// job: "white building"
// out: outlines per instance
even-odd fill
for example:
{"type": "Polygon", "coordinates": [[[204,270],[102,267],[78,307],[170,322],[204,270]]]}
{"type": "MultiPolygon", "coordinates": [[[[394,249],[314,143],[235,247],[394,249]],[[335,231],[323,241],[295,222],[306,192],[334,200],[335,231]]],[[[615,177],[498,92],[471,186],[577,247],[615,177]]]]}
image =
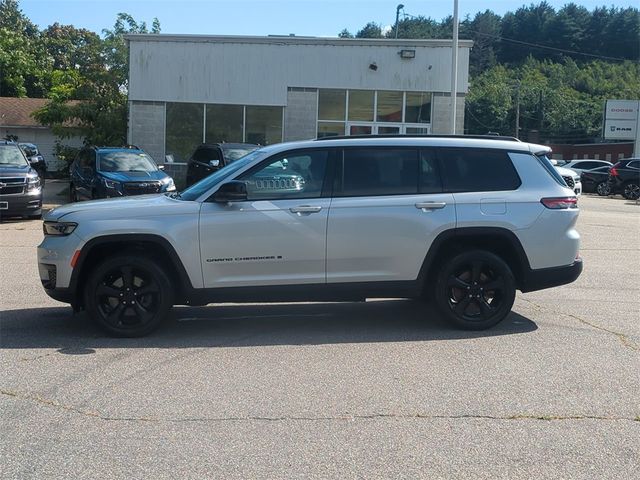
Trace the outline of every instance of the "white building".
{"type": "MultiPolygon", "coordinates": [[[[451,40],[406,40],[318,38],[287,36],[251,37],[235,36],[161,35],[127,35],[130,48],[128,141],[144,149],[160,162],[169,154],[177,161],[185,161],[197,145],[204,142],[244,142],[264,144],[334,135],[414,133],[449,133],[451,106],[451,40]]],[[[459,41],[457,132],[463,132],[465,95],[468,90],[468,66],[471,41],[459,41]]]]}

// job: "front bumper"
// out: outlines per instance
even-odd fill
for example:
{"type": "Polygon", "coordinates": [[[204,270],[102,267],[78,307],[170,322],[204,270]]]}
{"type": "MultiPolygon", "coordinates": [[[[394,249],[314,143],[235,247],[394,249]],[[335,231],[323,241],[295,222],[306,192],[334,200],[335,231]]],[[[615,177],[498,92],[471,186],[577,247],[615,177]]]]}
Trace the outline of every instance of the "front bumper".
{"type": "Polygon", "coordinates": [[[540,269],[530,269],[524,273],[520,290],[524,293],[554,287],[571,283],[579,277],[583,269],[583,263],[582,258],[577,258],[572,264],[565,266],[540,269]]]}
{"type": "Polygon", "coordinates": [[[42,190],[40,190],[23,194],[15,195],[0,195],[0,217],[8,217],[28,215],[33,216],[41,214],[42,202],[42,190]]]}

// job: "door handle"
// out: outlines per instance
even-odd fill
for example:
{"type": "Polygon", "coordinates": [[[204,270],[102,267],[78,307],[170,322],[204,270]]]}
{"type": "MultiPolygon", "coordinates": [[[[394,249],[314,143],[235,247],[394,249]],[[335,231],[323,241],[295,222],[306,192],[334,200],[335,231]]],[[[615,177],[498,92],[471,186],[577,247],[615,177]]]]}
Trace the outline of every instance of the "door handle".
{"type": "Polygon", "coordinates": [[[302,206],[293,207],[289,208],[290,212],[295,213],[316,213],[321,211],[322,207],[321,206],[317,206],[301,205],[302,206]]]}
{"type": "Polygon", "coordinates": [[[447,205],[446,202],[419,202],[415,204],[416,208],[424,210],[432,210],[441,209],[445,207],[447,205]]]}

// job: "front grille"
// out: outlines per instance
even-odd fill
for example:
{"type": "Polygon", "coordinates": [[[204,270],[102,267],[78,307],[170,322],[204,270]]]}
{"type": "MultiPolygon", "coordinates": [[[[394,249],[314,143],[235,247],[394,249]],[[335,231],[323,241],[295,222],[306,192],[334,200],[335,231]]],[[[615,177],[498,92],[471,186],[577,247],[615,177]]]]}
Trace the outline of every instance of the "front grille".
{"type": "Polygon", "coordinates": [[[575,187],[575,183],[572,177],[570,176],[564,176],[562,177],[566,183],[570,188],[574,188],[575,187]]]}
{"type": "Polygon", "coordinates": [[[131,182],[124,184],[124,191],[126,195],[135,195],[146,194],[159,193],[161,189],[161,182],[131,182]]]}
{"type": "Polygon", "coordinates": [[[0,195],[8,195],[23,194],[25,188],[26,182],[26,178],[22,177],[13,177],[9,178],[0,178],[0,184],[3,184],[0,187],[0,195]]]}

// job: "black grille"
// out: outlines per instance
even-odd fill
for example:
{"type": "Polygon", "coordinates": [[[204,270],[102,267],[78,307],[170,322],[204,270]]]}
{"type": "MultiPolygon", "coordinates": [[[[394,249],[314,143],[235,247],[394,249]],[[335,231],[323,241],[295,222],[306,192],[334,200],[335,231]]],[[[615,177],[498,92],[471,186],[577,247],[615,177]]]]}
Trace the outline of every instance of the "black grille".
{"type": "Polygon", "coordinates": [[[144,194],[159,193],[161,189],[161,184],[158,182],[138,182],[134,183],[133,182],[129,183],[124,183],[124,190],[127,195],[135,195],[144,194]]]}
{"type": "Polygon", "coordinates": [[[48,275],[48,279],[42,279],[42,284],[45,289],[53,289],[56,287],[57,275],[57,267],[54,265],[45,265],[48,275]]]}
{"type": "Polygon", "coordinates": [[[25,193],[24,192],[25,185],[27,180],[23,177],[14,177],[10,178],[0,178],[0,184],[4,185],[0,187],[0,195],[19,194],[25,193]]]}
{"type": "Polygon", "coordinates": [[[564,176],[562,177],[566,183],[570,188],[574,188],[575,187],[575,183],[572,177],[570,176],[564,176]]]}

